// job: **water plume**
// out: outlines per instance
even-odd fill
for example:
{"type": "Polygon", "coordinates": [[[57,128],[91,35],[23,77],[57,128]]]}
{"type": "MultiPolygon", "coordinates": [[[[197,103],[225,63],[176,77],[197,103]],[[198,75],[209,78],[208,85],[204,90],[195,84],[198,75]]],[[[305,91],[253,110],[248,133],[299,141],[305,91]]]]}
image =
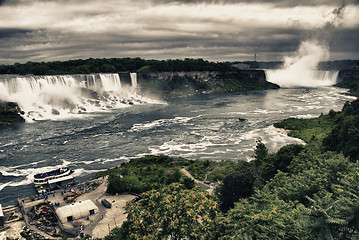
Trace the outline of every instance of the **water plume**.
{"type": "Polygon", "coordinates": [[[300,45],[297,51],[293,56],[287,57],[284,59],[284,63],[281,69],[267,71],[267,80],[271,82],[275,83],[283,87],[308,87],[327,86],[335,84],[337,76],[337,71],[318,71],[317,68],[320,61],[327,60],[329,57],[329,49],[326,44],[323,44],[317,41],[303,41],[300,45]]]}
{"type": "Polygon", "coordinates": [[[325,23],[324,26],[313,30],[310,39],[302,42],[294,56],[286,57],[282,68],[277,70],[267,71],[267,80],[283,87],[312,87],[333,85],[337,82],[338,71],[318,71],[317,67],[321,61],[328,60],[330,56],[329,49],[329,44],[330,40],[333,35],[335,30],[339,28],[344,18],[346,7],[346,1],[344,0],[337,8],[333,9],[329,15],[331,19],[325,23]]]}

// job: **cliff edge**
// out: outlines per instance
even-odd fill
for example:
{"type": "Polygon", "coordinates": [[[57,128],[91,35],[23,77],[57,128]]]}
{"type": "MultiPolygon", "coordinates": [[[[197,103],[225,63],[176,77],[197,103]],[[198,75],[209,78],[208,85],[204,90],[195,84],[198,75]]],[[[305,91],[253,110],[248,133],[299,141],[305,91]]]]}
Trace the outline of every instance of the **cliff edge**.
{"type": "Polygon", "coordinates": [[[201,71],[179,72],[159,72],[137,73],[137,80],[141,91],[146,92],[159,93],[164,98],[169,98],[184,97],[196,94],[216,92],[231,92],[257,90],[276,89],[280,86],[266,81],[265,71],[261,70],[238,70],[236,71],[225,72],[215,71],[201,71]]]}

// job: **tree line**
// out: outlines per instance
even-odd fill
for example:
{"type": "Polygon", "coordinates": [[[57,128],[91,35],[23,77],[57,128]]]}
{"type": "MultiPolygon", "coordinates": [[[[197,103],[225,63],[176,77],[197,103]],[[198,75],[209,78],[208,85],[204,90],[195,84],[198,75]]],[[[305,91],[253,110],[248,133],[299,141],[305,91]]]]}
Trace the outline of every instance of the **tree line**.
{"type": "Polygon", "coordinates": [[[217,63],[201,59],[191,59],[187,58],[183,60],[178,59],[174,60],[147,60],[139,58],[106,58],[98,59],[91,58],[87,59],[82,59],[65,61],[43,62],[28,62],[24,64],[16,63],[13,65],[0,65],[0,74],[19,74],[23,75],[27,74],[42,75],[71,74],[107,73],[128,72],[168,72],[195,71],[235,71],[236,69],[228,64],[219,62],[217,63]]]}

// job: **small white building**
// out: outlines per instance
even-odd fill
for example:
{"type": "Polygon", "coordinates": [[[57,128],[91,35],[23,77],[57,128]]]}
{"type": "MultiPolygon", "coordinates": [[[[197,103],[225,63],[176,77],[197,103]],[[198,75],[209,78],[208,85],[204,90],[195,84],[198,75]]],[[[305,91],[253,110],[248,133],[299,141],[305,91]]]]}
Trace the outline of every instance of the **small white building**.
{"type": "Polygon", "coordinates": [[[68,222],[71,221],[89,216],[98,213],[99,211],[98,207],[90,200],[86,200],[84,201],[77,202],[66,206],[58,208],[56,211],[57,216],[58,216],[62,223],[68,222]]]}

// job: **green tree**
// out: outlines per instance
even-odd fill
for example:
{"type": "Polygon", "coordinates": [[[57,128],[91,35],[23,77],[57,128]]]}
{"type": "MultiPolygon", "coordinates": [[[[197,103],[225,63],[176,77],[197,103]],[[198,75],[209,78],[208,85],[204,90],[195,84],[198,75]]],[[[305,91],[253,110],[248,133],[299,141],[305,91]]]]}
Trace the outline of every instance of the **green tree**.
{"type": "Polygon", "coordinates": [[[353,162],[359,159],[359,101],[358,99],[350,103],[351,102],[347,102],[344,106],[341,112],[336,114],[335,119],[337,124],[333,128],[328,136],[323,140],[323,144],[326,149],[332,151],[343,152],[345,156],[349,157],[353,162]]]}
{"type": "Polygon", "coordinates": [[[347,224],[347,221],[340,216],[337,211],[338,205],[338,200],[335,201],[332,197],[332,193],[325,191],[321,194],[314,194],[313,198],[307,197],[311,205],[307,208],[303,207],[302,209],[304,216],[302,219],[304,227],[308,232],[308,235],[315,239],[322,240],[329,240],[340,239],[340,233],[339,229],[347,224]]]}
{"type": "Polygon", "coordinates": [[[343,152],[345,156],[349,156],[352,161],[355,161],[359,159],[359,115],[351,115],[345,117],[332,131],[328,137],[324,139],[324,143],[327,147],[328,150],[334,150],[338,152],[343,152]]]}
{"type": "Polygon", "coordinates": [[[277,172],[280,171],[284,172],[288,172],[288,167],[294,158],[295,157],[304,149],[303,145],[293,144],[282,147],[277,153],[273,154],[268,154],[262,162],[262,164],[259,169],[260,173],[261,171],[261,176],[267,181],[274,177],[277,172]]]}
{"type": "Polygon", "coordinates": [[[111,194],[117,193],[128,192],[132,192],[139,193],[143,191],[144,185],[138,178],[136,175],[129,175],[125,176],[117,175],[114,174],[109,176],[107,191],[109,193],[113,193],[111,194]]]}
{"type": "Polygon", "coordinates": [[[266,157],[267,157],[268,153],[268,148],[260,141],[262,140],[257,140],[256,143],[257,143],[256,148],[255,147],[253,158],[254,156],[254,163],[257,167],[261,165],[266,157]]]}
{"type": "Polygon", "coordinates": [[[353,165],[354,170],[353,178],[350,174],[346,175],[344,179],[339,184],[334,186],[334,193],[336,197],[337,195],[338,201],[338,207],[339,207],[338,211],[342,218],[346,219],[347,224],[343,227],[340,228],[342,236],[341,235],[342,239],[359,239],[359,182],[358,166],[357,162],[354,167],[353,165]]]}
{"type": "Polygon", "coordinates": [[[351,172],[351,166],[346,158],[341,154],[337,154],[333,152],[329,152],[321,153],[319,149],[315,146],[308,146],[294,158],[288,168],[288,172],[286,173],[279,171],[267,184],[271,189],[275,190],[280,198],[284,200],[298,201],[305,204],[308,202],[307,196],[312,197],[314,193],[324,190],[330,190],[331,184],[338,184],[343,175],[351,172]]]}
{"type": "Polygon", "coordinates": [[[211,229],[214,220],[217,216],[218,212],[218,207],[216,202],[210,194],[197,188],[189,190],[184,188],[182,184],[174,183],[158,190],[152,190],[142,194],[142,198],[138,203],[131,202],[127,204],[126,209],[128,213],[127,220],[122,227],[121,234],[124,239],[141,239],[143,238],[150,239],[208,239],[211,233],[211,229]]]}
{"type": "Polygon", "coordinates": [[[359,189],[358,164],[351,166],[354,170],[350,173],[345,175],[339,184],[333,185],[332,192],[324,191],[314,194],[312,198],[308,197],[309,203],[307,208],[303,206],[300,208],[304,216],[300,220],[308,235],[309,235],[316,239],[341,239],[345,240],[350,239],[359,239],[359,189]]]}
{"type": "Polygon", "coordinates": [[[220,202],[220,209],[225,212],[234,207],[234,203],[238,201],[240,198],[244,198],[248,197],[252,194],[253,190],[253,185],[255,178],[253,173],[254,169],[247,167],[240,170],[229,175],[224,178],[222,183],[219,188],[218,195],[220,202]]]}
{"type": "Polygon", "coordinates": [[[186,176],[184,176],[183,178],[182,176],[182,180],[181,182],[187,189],[191,189],[195,187],[196,184],[195,181],[190,178],[186,176]]]}
{"type": "Polygon", "coordinates": [[[216,233],[220,235],[219,239],[259,239],[264,240],[287,239],[302,239],[305,235],[298,221],[298,218],[301,214],[293,202],[280,200],[277,195],[268,188],[265,187],[261,190],[256,190],[254,194],[250,197],[239,201],[234,208],[229,211],[226,219],[223,219],[218,223],[223,225],[217,228],[223,233],[216,233]]]}

